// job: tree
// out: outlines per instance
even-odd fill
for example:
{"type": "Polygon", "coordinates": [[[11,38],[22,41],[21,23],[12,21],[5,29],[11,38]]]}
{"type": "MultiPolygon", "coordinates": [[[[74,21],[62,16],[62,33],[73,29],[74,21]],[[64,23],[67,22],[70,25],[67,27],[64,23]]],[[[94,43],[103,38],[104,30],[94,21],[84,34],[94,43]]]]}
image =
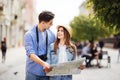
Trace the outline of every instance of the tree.
{"type": "Polygon", "coordinates": [[[101,22],[105,24],[105,26],[107,26],[111,28],[116,27],[118,31],[119,28],[120,30],[120,0],[88,0],[88,6],[94,5],[93,6],[93,10],[96,18],[100,19],[101,22]]]}
{"type": "Polygon", "coordinates": [[[71,21],[70,26],[71,26],[73,31],[73,35],[72,39],[76,41],[85,40],[96,40],[101,37],[105,37],[110,35],[112,33],[109,28],[106,27],[101,24],[100,21],[96,20],[95,18],[91,18],[83,16],[79,15],[81,16],[73,17],[75,18],[71,21]]]}

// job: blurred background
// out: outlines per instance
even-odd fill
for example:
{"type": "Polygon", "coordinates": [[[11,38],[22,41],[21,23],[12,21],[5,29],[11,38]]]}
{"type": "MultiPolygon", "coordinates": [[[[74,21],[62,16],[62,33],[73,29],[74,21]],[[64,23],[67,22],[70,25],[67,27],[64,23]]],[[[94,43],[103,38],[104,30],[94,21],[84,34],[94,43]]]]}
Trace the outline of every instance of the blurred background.
{"type": "MultiPolygon", "coordinates": [[[[118,69],[119,65],[115,63],[117,59],[117,56],[119,59],[120,55],[120,52],[118,56],[118,48],[120,48],[120,1],[118,0],[105,0],[107,1],[101,0],[0,0],[0,41],[2,41],[5,37],[8,49],[6,54],[7,58],[5,64],[0,63],[0,80],[24,80],[24,79],[19,77],[23,77],[26,75],[23,73],[25,70],[25,56],[26,58],[23,41],[25,32],[26,32],[31,29],[34,25],[38,24],[38,16],[41,11],[46,10],[53,11],[51,12],[55,13],[55,17],[53,25],[50,29],[56,34],[56,26],[60,24],[67,24],[71,26],[73,31],[72,41],[77,45],[76,43],[80,43],[83,45],[88,41],[93,41],[97,43],[97,45],[99,41],[103,41],[105,50],[107,50],[110,55],[113,56],[113,60],[112,58],[114,64],[113,69],[111,67],[111,72],[117,71],[116,78],[112,79],[108,78],[108,77],[104,79],[103,75],[101,79],[104,80],[118,80],[118,76],[120,73],[118,69]],[[4,77],[9,74],[8,79],[4,77]],[[13,76],[17,74],[17,77],[13,76]]],[[[89,74],[90,70],[86,70],[84,71],[82,76],[86,77],[84,74],[89,74]]],[[[79,77],[81,77],[81,76],[77,77],[75,75],[74,80],[79,80],[79,77]]],[[[89,79],[87,80],[94,80],[94,79],[88,76],[87,76],[89,79]]],[[[91,76],[95,75],[95,73],[94,72],[91,76]]],[[[111,73],[111,77],[114,75],[111,73]]],[[[101,70],[105,73],[106,71],[101,70]]],[[[0,60],[1,58],[1,53],[0,55],[0,60]]],[[[100,75],[103,73],[99,73],[100,75]]],[[[86,80],[85,78],[82,80],[86,80]]],[[[99,77],[98,75],[97,78],[99,77]]]]}
{"type": "Polygon", "coordinates": [[[33,25],[37,24],[38,20],[38,15],[41,11],[45,10],[49,10],[55,13],[56,16],[55,17],[53,26],[51,28],[55,33],[56,29],[56,25],[61,24],[70,24],[73,29],[73,37],[72,39],[76,41],[84,41],[92,39],[96,41],[97,39],[97,41],[101,39],[106,43],[104,46],[117,48],[117,45],[120,38],[119,36],[120,34],[119,30],[120,24],[119,25],[120,20],[118,19],[119,17],[119,12],[117,8],[119,7],[119,4],[116,3],[117,0],[115,1],[111,1],[112,5],[112,7],[110,3],[110,2],[103,3],[103,2],[98,1],[98,3],[92,0],[51,0],[53,1],[47,0],[19,0],[21,1],[15,0],[0,0],[0,42],[5,36],[7,40],[7,46],[10,47],[23,46],[23,39],[24,33],[33,27],[33,25]],[[79,33],[79,37],[75,35],[79,33]],[[103,6],[108,5],[105,7],[103,6]]]}

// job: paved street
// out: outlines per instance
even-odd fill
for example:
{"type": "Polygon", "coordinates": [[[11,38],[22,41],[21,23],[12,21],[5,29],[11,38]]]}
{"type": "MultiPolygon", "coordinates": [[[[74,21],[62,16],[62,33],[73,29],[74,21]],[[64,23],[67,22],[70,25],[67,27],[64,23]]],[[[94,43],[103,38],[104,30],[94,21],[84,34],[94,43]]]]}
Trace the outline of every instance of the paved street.
{"type": "Polygon", "coordinates": [[[3,64],[1,62],[1,53],[0,56],[0,80],[26,80],[24,79],[25,75],[25,57],[26,57],[24,48],[22,47],[20,48],[12,48],[8,49],[6,57],[7,57],[6,62],[7,63],[3,64]]]}
{"type": "Polygon", "coordinates": [[[108,53],[111,57],[111,68],[107,68],[106,66],[106,62],[104,59],[102,62],[103,68],[98,68],[96,67],[92,68],[88,68],[84,69],[80,75],[74,75],[73,79],[76,80],[120,80],[120,61],[118,64],[117,62],[118,50],[105,48],[102,50],[108,51],[108,53]]]}
{"type": "MultiPolygon", "coordinates": [[[[0,80],[25,80],[25,57],[26,57],[24,48],[22,47],[18,48],[14,48],[8,49],[7,54],[7,59],[5,64],[3,64],[0,62],[0,80]]],[[[87,68],[82,71],[81,74],[77,75],[75,75],[73,76],[73,80],[119,80],[120,78],[120,63],[117,63],[117,60],[118,50],[112,49],[104,48],[105,51],[106,49],[111,57],[111,68],[106,68],[106,60],[104,60],[103,59],[102,64],[104,67],[99,69],[99,68],[96,67],[92,68],[87,68]]],[[[0,53],[0,59],[1,61],[1,51],[0,53]]]]}

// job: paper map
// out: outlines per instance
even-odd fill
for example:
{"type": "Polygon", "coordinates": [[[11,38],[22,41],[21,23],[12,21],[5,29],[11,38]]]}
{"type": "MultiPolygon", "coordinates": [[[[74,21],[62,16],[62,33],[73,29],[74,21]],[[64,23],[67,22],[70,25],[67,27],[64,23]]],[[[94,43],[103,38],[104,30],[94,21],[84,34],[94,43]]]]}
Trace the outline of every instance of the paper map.
{"type": "Polygon", "coordinates": [[[51,65],[52,67],[52,71],[51,71],[45,75],[49,76],[62,75],[70,75],[74,74],[78,74],[82,71],[81,70],[77,68],[80,67],[80,63],[81,65],[84,61],[84,59],[78,59],[80,60],[68,61],[70,62],[61,63],[53,65],[51,65]]]}

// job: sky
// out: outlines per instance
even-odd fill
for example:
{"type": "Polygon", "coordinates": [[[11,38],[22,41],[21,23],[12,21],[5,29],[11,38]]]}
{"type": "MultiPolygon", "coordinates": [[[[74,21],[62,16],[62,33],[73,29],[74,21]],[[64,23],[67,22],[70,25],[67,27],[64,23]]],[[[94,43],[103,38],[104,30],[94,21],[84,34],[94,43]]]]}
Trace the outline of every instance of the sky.
{"type": "Polygon", "coordinates": [[[52,11],[55,15],[54,22],[52,27],[54,30],[55,26],[62,24],[67,24],[67,26],[72,19],[73,21],[74,16],[77,16],[79,13],[79,7],[82,3],[82,2],[86,0],[36,0],[36,9],[38,14],[42,11],[47,10],[52,11]]]}

